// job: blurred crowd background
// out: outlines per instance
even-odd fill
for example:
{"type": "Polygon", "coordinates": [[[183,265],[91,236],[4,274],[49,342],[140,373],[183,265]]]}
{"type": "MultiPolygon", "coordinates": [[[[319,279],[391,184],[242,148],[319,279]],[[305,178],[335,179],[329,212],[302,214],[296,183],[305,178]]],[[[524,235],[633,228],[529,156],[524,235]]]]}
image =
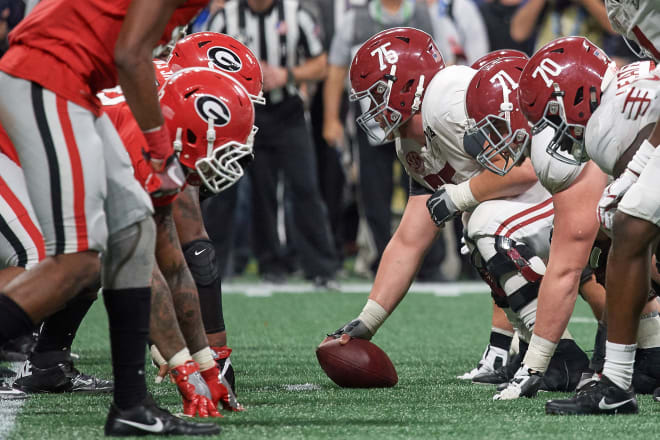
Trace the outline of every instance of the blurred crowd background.
{"type": "MultiPolygon", "coordinates": [[[[432,34],[442,52],[446,64],[470,64],[486,53],[498,49],[518,49],[531,56],[535,49],[557,37],[582,34],[599,46],[620,65],[630,62],[634,56],[621,37],[612,31],[602,0],[211,0],[206,10],[189,26],[188,32],[216,31],[229,33],[250,47],[262,64],[267,104],[256,109],[258,131],[255,141],[255,158],[245,177],[231,189],[202,201],[206,227],[216,246],[220,268],[225,279],[248,273],[275,284],[305,278],[322,287],[333,288],[345,277],[373,278],[381,255],[399,219],[407,200],[408,177],[397,161],[393,142],[374,146],[355,124],[354,115],[360,113],[347,98],[347,74],[353,54],[370,35],[388,27],[415,26],[432,34]],[[273,56],[270,46],[280,44],[280,52],[273,56]],[[287,8],[297,11],[293,16],[287,8]]],[[[453,227],[446,227],[418,274],[418,280],[439,281],[476,278],[460,253],[461,221],[455,221],[453,227]]],[[[7,34],[39,0],[0,0],[0,55],[7,49],[7,34]]]]}

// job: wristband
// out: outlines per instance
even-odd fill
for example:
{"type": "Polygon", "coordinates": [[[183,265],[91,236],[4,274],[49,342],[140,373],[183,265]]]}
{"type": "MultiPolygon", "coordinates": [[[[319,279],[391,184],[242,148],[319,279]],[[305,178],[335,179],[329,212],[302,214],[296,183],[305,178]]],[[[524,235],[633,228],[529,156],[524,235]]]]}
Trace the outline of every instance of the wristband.
{"type": "Polygon", "coordinates": [[[628,170],[637,177],[638,177],[646,166],[651,156],[655,152],[655,148],[646,138],[640,146],[635,154],[630,161],[627,166],[627,170],[628,170]]]}
{"type": "Polygon", "coordinates": [[[457,185],[445,185],[445,188],[453,203],[459,211],[467,211],[471,210],[477,206],[479,202],[474,196],[469,186],[470,179],[457,185]]]}
{"type": "Polygon", "coordinates": [[[378,329],[390,314],[379,304],[375,300],[368,299],[366,304],[362,311],[358,317],[373,335],[375,334],[378,329]]]}
{"type": "Polygon", "coordinates": [[[159,160],[163,160],[165,159],[173,154],[173,148],[167,127],[164,123],[163,125],[148,130],[144,130],[143,134],[148,145],[151,158],[159,160]]]}

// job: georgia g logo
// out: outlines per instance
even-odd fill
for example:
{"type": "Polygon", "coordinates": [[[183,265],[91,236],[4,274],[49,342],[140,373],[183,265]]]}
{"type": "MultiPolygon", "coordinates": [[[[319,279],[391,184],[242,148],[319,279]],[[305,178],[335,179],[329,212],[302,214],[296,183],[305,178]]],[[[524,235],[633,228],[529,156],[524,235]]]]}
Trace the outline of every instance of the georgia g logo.
{"type": "Polygon", "coordinates": [[[215,66],[222,70],[229,72],[237,72],[241,70],[242,66],[242,61],[238,55],[229,49],[222,47],[214,47],[208,50],[208,58],[215,66]]]}
{"type": "Polygon", "coordinates": [[[227,125],[231,119],[231,115],[229,109],[226,104],[216,97],[211,95],[202,95],[197,98],[195,102],[195,108],[200,117],[207,122],[210,118],[214,118],[214,126],[219,127],[227,125]]]}

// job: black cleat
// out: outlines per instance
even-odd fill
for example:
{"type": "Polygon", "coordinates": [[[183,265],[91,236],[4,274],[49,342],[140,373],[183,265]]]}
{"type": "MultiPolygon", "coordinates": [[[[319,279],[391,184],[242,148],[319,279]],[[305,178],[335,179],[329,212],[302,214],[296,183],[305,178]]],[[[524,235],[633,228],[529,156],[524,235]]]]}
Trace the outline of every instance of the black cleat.
{"type": "Polygon", "coordinates": [[[636,352],[632,381],[632,385],[636,393],[641,394],[652,394],[656,388],[660,387],[660,348],[650,348],[642,349],[638,348],[636,352]]]}
{"type": "Polygon", "coordinates": [[[25,399],[29,396],[27,394],[10,386],[0,382],[0,400],[16,400],[25,399]]]}
{"type": "Polygon", "coordinates": [[[654,400],[658,402],[660,402],[660,387],[654,391],[654,400]]]}
{"type": "Polygon", "coordinates": [[[600,380],[594,379],[583,387],[573,398],[550,400],[546,402],[546,413],[558,415],[621,414],[634,414],[638,413],[638,405],[633,389],[623,390],[611,382],[606,376],[602,376],[600,380]]]}
{"type": "Polygon", "coordinates": [[[73,366],[72,362],[67,362],[59,363],[55,366],[43,369],[34,366],[30,361],[26,361],[18,377],[13,383],[13,387],[27,393],[62,393],[66,392],[87,393],[104,393],[113,391],[114,385],[112,381],[100,379],[93,376],[81,373],[73,366]]]}
{"type": "Polygon", "coordinates": [[[214,423],[198,423],[178,418],[167,411],[156,406],[152,398],[149,395],[143,404],[123,411],[112,404],[106,421],[104,431],[106,436],[132,436],[155,435],[216,435],[220,433],[220,427],[214,423]]]}

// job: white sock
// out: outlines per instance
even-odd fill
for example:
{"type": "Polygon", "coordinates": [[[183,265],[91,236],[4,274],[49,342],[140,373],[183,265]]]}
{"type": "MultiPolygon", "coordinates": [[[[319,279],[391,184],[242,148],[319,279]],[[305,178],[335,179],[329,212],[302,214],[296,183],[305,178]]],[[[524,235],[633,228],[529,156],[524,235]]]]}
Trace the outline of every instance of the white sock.
{"type": "Polygon", "coordinates": [[[200,371],[205,371],[216,366],[212,353],[209,346],[208,346],[192,354],[192,357],[195,362],[197,362],[200,368],[200,371]]]}
{"type": "Polygon", "coordinates": [[[543,373],[547,370],[548,366],[557,346],[558,345],[535,334],[532,334],[528,350],[524,358],[523,363],[530,369],[543,373]]]}
{"type": "Polygon", "coordinates": [[[613,343],[606,340],[606,356],[603,370],[603,374],[615,384],[626,391],[631,385],[637,344],[628,345],[613,343]]]}
{"type": "Polygon", "coordinates": [[[178,352],[167,361],[169,368],[175,368],[180,366],[193,359],[192,358],[187,347],[178,352]]]}
{"type": "Polygon", "coordinates": [[[654,312],[641,318],[638,329],[637,344],[639,348],[643,349],[660,347],[660,316],[654,312]]]}

